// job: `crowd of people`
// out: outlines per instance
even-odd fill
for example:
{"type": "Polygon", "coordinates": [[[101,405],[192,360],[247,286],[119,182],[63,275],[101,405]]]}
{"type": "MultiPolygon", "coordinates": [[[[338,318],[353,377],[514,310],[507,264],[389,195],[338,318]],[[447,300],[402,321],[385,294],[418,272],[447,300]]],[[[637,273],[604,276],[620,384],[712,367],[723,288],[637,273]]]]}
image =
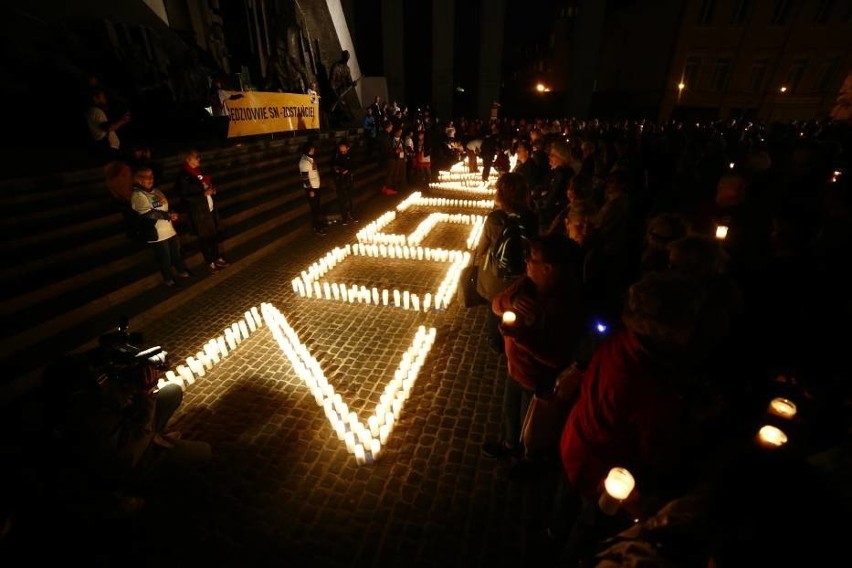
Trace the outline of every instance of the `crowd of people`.
{"type": "MultiPolygon", "coordinates": [[[[520,482],[543,482],[555,467],[560,473],[547,530],[562,560],[600,566],[696,562],[700,565],[737,565],[784,558],[808,563],[835,553],[828,536],[839,534],[823,505],[847,470],[850,428],[849,371],[842,354],[850,339],[847,260],[850,250],[848,126],[813,122],[771,126],[731,120],[705,124],[508,120],[477,127],[460,124],[469,137],[460,141],[472,173],[481,164],[497,168],[495,208],[487,217],[474,262],[478,265],[477,291],[490,303],[489,346],[506,357],[502,437],[483,444],[482,455],[506,463],[509,477],[520,482]],[[615,468],[627,468],[636,487],[614,512],[606,508],[608,474],[615,468]],[[766,410],[775,396],[795,403],[799,412],[791,423],[766,410]],[[778,427],[791,442],[766,442],[760,426],[778,427]],[[837,450],[843,458],[811,468],[813,456],[837,450]],[[755,472],[797,484],[765,483],[755,472]],[[795,546],[776,537],[801,533],[795,546]],[[773,502],[770,494],[797,495],[773,502]]],[[[458,130],[448,125],[444,139],[453,141],[458,130]]]]}
{"type": "MultiPolygon", "coordinates": [[[[497,172],[495,208],[487,217],[474,260],[478,267],[477,292],[490,304],[487,341],[506,361],[502,436],[483,445],[482,454],[508,465],[507,474],[521,483],[541,481],[556,467],[560,482],[554,491],[549,533],[563,558],[601,567],[641,561],[733,565],[743,559],[794,558],[806,561],[834,550],[815,528],[833,536],[820,505],[847,469],[850,428],[849,367],[842,356],[851,336],[848,330],[850,277],[845,265],[851,253],[849,125],[815,121],[765,125],[757,121],[729,120],[707,123],[577,120],[434,120],[428,108],[414,112],[377,98],[366,108],[362,126],[369,159],[382,163],[386,173],[379,193],[388,197],[433,180],[433,172],[463,160],[486,182],[497,172]],[[600,504],[606,497],[605,479],[613,468],[627,468],[636,486],[613,514],[600,504]],[[800,411],[794,421],[780,421],[765,409],[775,396],[794,401],[800,411]],[[777,448],[756,435],[762,424],[781,428],[791,441],[777,448]],[[797,530],[813,538],[801,546],[771,547],[779,535],[793,536],[797,530]],[[772,492],[789,491],[796,483],[795,498],[772,500],[772,492]]],[[[176,187],[212,272],[226,265],[218,245],[214,185],[200,169],[199,153],[188,152],[176,187]]],[[[172,243],[175,217],[166,197],[153,190],[154,169],[140,162],[133,169],[132,210],[154,219],[156,238],[150,238],[166,283],[189,273],[172,243]]],[[[316,234],[326,235],[315,142],[306,143],[297,162],[316,234]]],[[[356,222],[352,202],[354,168],[347,139],[338,142],[331,167],[342,224],[356,222]]],[[[123,126],[92,111],[92,136],[109,149],[123,126]]]]}

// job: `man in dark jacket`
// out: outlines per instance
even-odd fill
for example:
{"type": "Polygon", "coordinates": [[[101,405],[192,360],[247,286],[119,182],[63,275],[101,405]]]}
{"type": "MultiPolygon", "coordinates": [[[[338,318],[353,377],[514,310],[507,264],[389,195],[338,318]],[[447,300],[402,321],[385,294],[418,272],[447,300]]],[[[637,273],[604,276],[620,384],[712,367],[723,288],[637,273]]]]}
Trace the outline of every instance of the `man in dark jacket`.
{"type": "Polygon", "coordinates": [[[352,212],[352,192],[354,188],[354,178],[352,160],[349,150],[349,143],[345,140],[341,140],[333,158],[332,168],[333,168],[338,204],[340,209],[341,221],[343,225],[357,221],[352,212]]]}

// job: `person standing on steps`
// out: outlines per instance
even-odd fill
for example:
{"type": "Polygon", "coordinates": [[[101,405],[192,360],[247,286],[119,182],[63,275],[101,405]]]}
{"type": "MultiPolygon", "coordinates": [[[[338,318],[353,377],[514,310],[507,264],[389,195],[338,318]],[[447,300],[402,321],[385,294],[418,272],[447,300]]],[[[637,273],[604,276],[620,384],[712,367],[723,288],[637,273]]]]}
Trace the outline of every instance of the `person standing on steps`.
{"type": "Polygon", "coordinates": [[[216,192],[210,177],[204,174],[200,167],[201,158],[197,150],[191,149],[182,154],[183,166],[178,175],[175,185],[175,190],[181,199],[184,210],[189,214],[192,229],[198,238],[200,250],[207,266],[211,273],[215,273],[229,264],[222,256],[219,240],[218,211],[215,207],[214,196],[216,192]]]}
{"type": "Polygon", "coordinates": [[[178,277],[187,278],[191,275],[182,258],[179,240],[172,223],[178,217],[177,213],[169,210],[169,202],[163,193],[154,188],[154,172],[149,166],[143,166],[134,172],[134,184],[130,202],[134,211],[142,217],[137,221],[146,223],[147,231],[144,239],[151,247],[154,253],[165,284],[169,288],[177,285],[172,272],[174,268],[178,277]]]}
{"type": "Polygon", "coordinates": [[[299,161],[299,169],[307,201],[310,208],[311,220],[314,232],[323,237],[327,234],[324,221],[321,215],[320,177],[315,159],[316,150],[316,146],[314,142],[308,141],[303,146],[302,155],[299,161]]]}
{"type": "Polygon", "coordinates": [[[347,140],[341,140],[338,145],[332,164],[335,177],[335,186],[341,218],[341,223],[344,225],[357,221],[352,212],[352,193],[354,189],[354,176],[351,156],[349,153],[350,146],[347,140]]]}

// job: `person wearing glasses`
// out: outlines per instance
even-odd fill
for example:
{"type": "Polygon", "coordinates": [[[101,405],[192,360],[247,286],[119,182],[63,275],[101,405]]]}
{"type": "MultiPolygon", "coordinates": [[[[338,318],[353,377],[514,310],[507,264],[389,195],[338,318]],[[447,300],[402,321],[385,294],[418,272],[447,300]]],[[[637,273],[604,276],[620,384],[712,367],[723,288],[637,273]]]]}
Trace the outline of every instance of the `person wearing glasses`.
{"type": "Polygon", "coordinates": [[[521,440],[522,425],[533,395],[549,399],[553,398],[556,379],[573,361],[575,347],[583,332],[585,318],[580,273],[580,254],[578,246],[561,234],[533,236],[529,238],[526,259],[526,275],[515,281],[492,300],[492,312],[503,320],[499,327],[503,335],[508,365],[508,374],[504,389],[504,424],[502,441],[484,443],[482,450],[483,455],[497,459],[528,460],[534,456],[525,455],[521,440]]]}

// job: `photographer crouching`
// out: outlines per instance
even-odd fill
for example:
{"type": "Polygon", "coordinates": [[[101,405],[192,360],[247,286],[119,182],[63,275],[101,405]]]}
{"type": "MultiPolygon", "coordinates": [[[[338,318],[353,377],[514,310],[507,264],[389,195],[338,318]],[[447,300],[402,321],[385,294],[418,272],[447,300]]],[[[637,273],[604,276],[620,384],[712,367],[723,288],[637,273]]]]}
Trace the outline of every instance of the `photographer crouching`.
{"type": "Polygon", "coordinates": [[[170,420],[183,401],[183,388],[177,384],[168,384],[158,390],[157,385],[166,370],[166,354],[160,347],[142,348],[139,334],[128,333],[125,320],[117,331],[101,337],[100,346],[86,353],[67,357],[48,367],[44,375],[45,415],[49,434],[50,454],[55,462],[60,484],[71,484],[68,496],[79,500],[97,516],[134,514],[143,508],[146,491],[166,479],[170,480],[189,466],[206,462],[211,458],[211,447],[205,442],[182,440],[179,432],[169,429],[170,420]]]}

